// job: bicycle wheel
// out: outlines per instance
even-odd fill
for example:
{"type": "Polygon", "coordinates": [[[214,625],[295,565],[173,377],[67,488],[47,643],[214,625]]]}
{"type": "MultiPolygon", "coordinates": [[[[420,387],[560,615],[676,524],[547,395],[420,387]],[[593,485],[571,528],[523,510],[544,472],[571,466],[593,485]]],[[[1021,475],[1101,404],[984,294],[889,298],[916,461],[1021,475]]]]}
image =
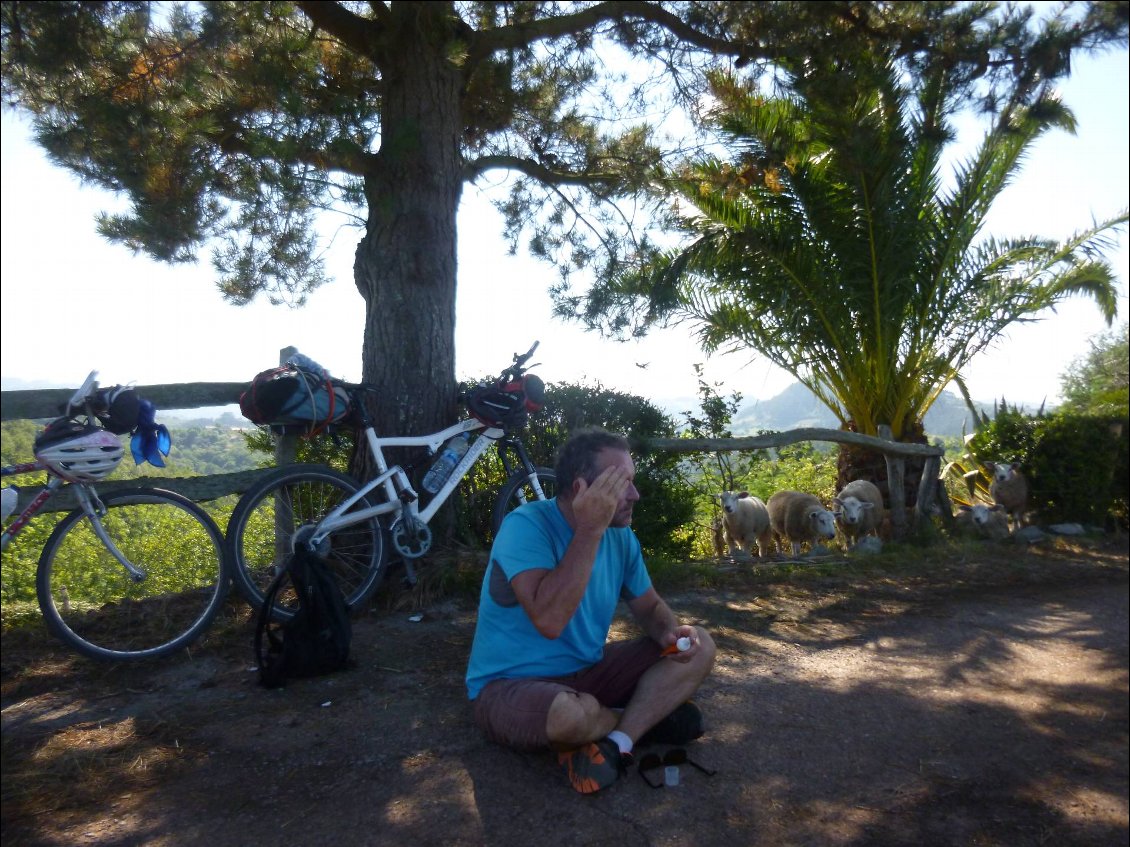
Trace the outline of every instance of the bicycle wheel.
{"type": "MultiPolygon", "coordinates": [[[[317,465],[292,465],[267,477],[244,494],[233,511],[227,530],[228,554],[234,581],[238,589],[255,609],[261,608],[270,581],[285,567],[286,559],[293,550],[295,535],[310,531],[328,512],[361,488],[352,478],[328,467],[317,465]]],[[[383,528],[376,517],[335,531],[328,537],[325,549],[319,551],[335,574],[350,608],[361,604],[376,590],[386,567],[383,528]]],[[[291,617],[296,606],[293,596],[282,592],[276,602],[275,618],[281,620],[291,617]]],[[[365,508],[374,504],[364,499],[353,508],[365,508]]]]}
{"type": "Polygon", "coordinates": [[[49,630],[83,655],[102,660],[134,660],[165,656],[193,642],[206,629],[220,609],[228,588],[223,534],[210,516],[196,503],[174,492],[156,489],[131,489],[101,496],[106,513],[99,519],[110,539],[127,560],[145,574],[140,580],[134,579],[97,536],[93,525],[81,508],[71,511],[58,523],[45,544],[37,569],[36,582],[38,601],[49,630]]]}
{"type": "MultiPolygon", "coordinates": [[[[492,519],[492,531],[495,536],[507,514],[530,500],[538,499],[527,475],[520,471],[511,476],[502,487],[497,498],[492,519]]],[[[547,500],[556,494],[556,478],[553,470],[543,467],[536,467],[536,476],[547,500]]]]}

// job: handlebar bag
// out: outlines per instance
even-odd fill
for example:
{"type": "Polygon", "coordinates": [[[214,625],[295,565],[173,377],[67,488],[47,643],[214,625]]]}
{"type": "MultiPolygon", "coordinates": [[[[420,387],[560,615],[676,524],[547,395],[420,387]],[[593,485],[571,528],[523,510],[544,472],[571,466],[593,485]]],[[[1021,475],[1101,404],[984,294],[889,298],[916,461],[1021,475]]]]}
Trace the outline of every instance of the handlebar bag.
{"type": "Polygon", "coordinates": [[[139,425],[141,399],[132,388],[116,386],[98,391],[96,406],[94,412],[104,428],[117,435],[122,435],[132,432],[139,425]]]}
{"type": "Polygon", "coordinates": [[[240,397],[240,408],[243,415],[253,423],[270,426],[275,432],[312,436],[335,424],[343,423],[352,411],[349,396],[344,388],[335,386],[322,375],[291,365],[287,365],[258,373],[240,397]]]}
{"type": "Polygon", "coordinates": [[[465,400],[470,413],[485,424],[506,429],[520,428],[526,424],[529,412],[535,412],[542,408],[544,401],[544,382],[534,374],[527,374],[516,380],[505,383],[490,383],[477,386],[467,393],[465,400]]]}

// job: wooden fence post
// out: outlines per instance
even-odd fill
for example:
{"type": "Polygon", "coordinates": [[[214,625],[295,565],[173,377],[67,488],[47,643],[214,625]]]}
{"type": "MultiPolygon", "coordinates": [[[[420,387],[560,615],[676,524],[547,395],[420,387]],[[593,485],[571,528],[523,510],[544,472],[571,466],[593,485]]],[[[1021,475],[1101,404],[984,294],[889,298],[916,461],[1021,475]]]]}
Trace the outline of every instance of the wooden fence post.
{"type": "MultiPolygon", "coordinates": [[[[296,435],[290,434],[276,434],[275,457],[276,466],[280,467],[295,462],[297,455],[297,447],[298,439],[296,435]]],[[[284,364],[299,351],[293,345],[280,349],[279,360],[280,367],[284,364]]]]}
{"type": "Polygon", "coordinates": [[[928,457],[925,461],[919,484],[917,499],[912,518],[912,524],[915,529],[919,528],[921,524],[939,506],[939,485],[938,476],[940,469],[940,459],[936,457],[928,457]]]}
{"type": "MultiPolygon", "coordinates": [[[[928,458],[924,470],[919,495],[919,511],[924,515],[929,515],[935,510],[939,513],[946,527],[952,529],[954,521],[953,505],[941,475],[941,462],[942,456],[928,458]]],[[[944,449],[942,440],[936,440],[934,445],[940,449],[944,449]]]]}
{"type": "MultiPolygon", "coordinates": [[[[895,540],[902,540],[906,535],[907,524],[905,502],[905,460],[900,456],[896,456],[888,452],[884,453],[888,476],[888,487],[889,509],[891,521],[892,535],[895,540]]],[[[890,425],[879,425],[878,430],[878,437],[886,441],[893,441],[892,432],[890,425]]]]}

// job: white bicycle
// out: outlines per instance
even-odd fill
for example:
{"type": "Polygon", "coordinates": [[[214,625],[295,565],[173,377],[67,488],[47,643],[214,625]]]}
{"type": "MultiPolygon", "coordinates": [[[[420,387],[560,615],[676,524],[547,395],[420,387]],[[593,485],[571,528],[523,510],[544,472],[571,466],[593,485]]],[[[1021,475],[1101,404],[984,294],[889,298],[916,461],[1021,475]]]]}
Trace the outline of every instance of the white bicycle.
{"type": "MultiPolygon", "coordinates": [[[[529,499],[545,499],[555,494],[555,475],[551,469],[534,465],[516,431],[526,423],[528,412],[540,407],[545,386],[537,376],[526,372],[526,364],[538,346],[536,342],[496,379],[461,396],[470,414],[466,419],[439,431],[422,435],[378,437],[362,401],[364,393],[377,391],[376,386],[331,381],[348,392],[377,474],[364,484],[328,466],[302,463],[283,466],[244,493],[233,511],[225,536],[234,583],[254,608],[261,608],[268,587],[298,543],[309,545],[335,572],[350,607],[363,603],[376,590],[387,568],[385,538],[403,558],[412,579],[411,563],[431,550],[433,538],[429,523],[474,465],[493,445],[500,457],[507,477],[496,498],[491,521],[496,532],[506,514],[529,499]],[[475,436],[449,476],[423,509],[403,467],[386,463],[383,448],[427,447],[434,455],[448,442],[465,433],[475,436]]],[[[274,616],[283,620],[293,614],[294,602],[281,599],[274,616]]]]}

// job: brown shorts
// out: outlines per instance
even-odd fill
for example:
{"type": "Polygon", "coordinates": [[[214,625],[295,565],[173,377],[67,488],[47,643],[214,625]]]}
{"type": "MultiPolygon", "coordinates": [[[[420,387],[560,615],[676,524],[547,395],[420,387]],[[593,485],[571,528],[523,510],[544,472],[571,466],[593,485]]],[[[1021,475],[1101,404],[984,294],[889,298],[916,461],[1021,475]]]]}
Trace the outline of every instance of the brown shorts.
{"type": "Polygon", "coordinates": [[[605,645],[602,659],[595,665],[570,675],[555,677],[494,680],[486,685],[473,702],[474,721],[491,741],[516,749],[530,751],[547,749],[549,745],[546,729],[548,712],[555,697],[563,691],[588,693],[608,708],[622,708],[627,704],[642,675],[660,659],[660,647],[648,637],[630,641],[614,642],[605,645]]]}

